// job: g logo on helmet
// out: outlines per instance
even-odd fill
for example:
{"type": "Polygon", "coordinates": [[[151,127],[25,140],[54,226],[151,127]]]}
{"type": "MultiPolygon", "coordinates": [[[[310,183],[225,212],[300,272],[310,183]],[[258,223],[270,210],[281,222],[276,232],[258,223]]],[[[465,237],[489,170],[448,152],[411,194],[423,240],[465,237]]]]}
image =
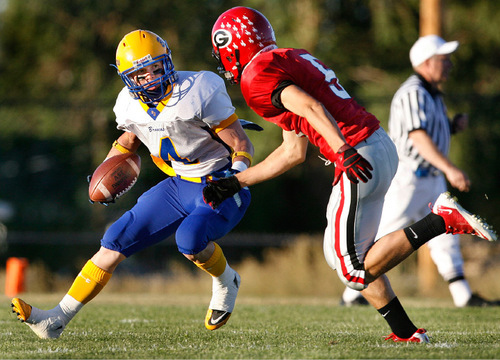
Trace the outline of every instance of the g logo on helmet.
{"type": "Polygon", "coordinates": [[[232,36],[230,32],[224,29],[219,29],[214,33],[213,37],[213,41],[215,45],[219,48],[223,48],[230,44],[232,41],[232,36]]]}

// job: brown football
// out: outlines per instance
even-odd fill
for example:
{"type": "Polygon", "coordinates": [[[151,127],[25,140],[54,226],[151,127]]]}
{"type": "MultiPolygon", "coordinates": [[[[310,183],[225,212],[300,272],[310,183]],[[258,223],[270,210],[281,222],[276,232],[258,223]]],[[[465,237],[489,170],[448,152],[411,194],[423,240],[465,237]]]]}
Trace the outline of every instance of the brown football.
{"type": "Polygon", "coordinates": [[[132,153],[115,155],[109,158],[99,165],[92,175],[89,185],[89,199],[93,201],[105,203],[113,202],[117,198],[126,193],[135,183],[140,173],[141,161],[139,155],[132,153]]]}

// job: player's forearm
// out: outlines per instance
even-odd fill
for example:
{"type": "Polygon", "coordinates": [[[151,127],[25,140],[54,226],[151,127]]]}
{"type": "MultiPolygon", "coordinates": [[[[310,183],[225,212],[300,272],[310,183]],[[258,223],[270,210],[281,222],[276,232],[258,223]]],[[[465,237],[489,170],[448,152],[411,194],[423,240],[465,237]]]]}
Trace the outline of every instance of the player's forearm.
{"type": "Polygon", "coordinates": [[[322,104],[318,103],[317,106],[312,107],[308,109],[307,108],[306,117],[307,120],[311,125],[327,142],[330,147],[334,152],[338,152],[341,147],[346,144],[346,141],[340,130],[336,121],[330,113],[326,110],[322,104]]]}
{"type": "Polygon", "coordinates": [[[254,148],[252,144],[248,138],[244,139],[237,144],[233,149],[234,150],[233,157],[232,159],[233,163],[240,161],[246,164],[246,166],[250,167],[253,159],[254,152],[254,148]]]}
{"type": "Polygon", "coordinates": [[[233,157],[232,159],[233,163],[240,161],[246,164],[247,167],[251,166],[251,162],[254,154],[254,149],[253,145],[241,125],[238,121],[236,121],[218,133],[219,137],[228,145],[233,149],[233,157]]]}
{"type": "Polygon", "coordinates": [[[336,121],[333,117],[320,102],[297,86],[295,85],[290,85],[282,91],[281,100],[286,109],[306,119],[309,124],[325,139],[334,152],[337,152],[346,142],[346,141],[339,128],[336,121]]]}
{"type": "Polygon", "coordinates": [[[260,163],[245,170],[245,171],[235,174],[242,187],[254,185],[276,177],[282,174],[292,168],[300,162],[295,163],[287,161],[283,161],[278,157],[272,156],[274,153],[260,163]]]}
{"type": "Polygon", "coordinates": [[[305,161],[305,157],[307,149],[307,138],[298,138],[295,134],[285,133],[284,131],[284,142],[264,160],[258,164],[249,168],[241,173],[236,174],[241,186],[250,186],[277,177],[295,166],[305,161]]]}

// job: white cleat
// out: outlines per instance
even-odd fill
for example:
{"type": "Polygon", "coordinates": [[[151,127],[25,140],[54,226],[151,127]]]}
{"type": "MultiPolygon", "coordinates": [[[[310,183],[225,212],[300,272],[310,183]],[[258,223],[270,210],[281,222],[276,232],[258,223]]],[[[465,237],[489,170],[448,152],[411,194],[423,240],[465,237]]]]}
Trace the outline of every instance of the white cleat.
{"type": "Polygon", "coordinates": [[[33,307],[22,300],[18,298],[13,298],[11,302],[12,311],[17,314],[17,319],[29,326],[34,333],[41,339],[52,339],[59,338],[63,331],[66,325],[66,323],[60,313],[61,313],[59,306],[51,310],[46,311],[33,307]]]}
{"type": "Polygon", "coordinates": [[[229,276],[223,276],[229,280],[223,283],[220,278],[213,277],[212,298],[205,319],[205,325],[208,330],[216,330],[225,324],[228,320],[234,308],[236,299],[241,281],[239,274],[234,269],[227,267],[233,273],[229,276]]]}
{"type": "Polygon", "coordinates": [[[444,219],[446,227],[446,233],[457,234],[471,234],[490,241],[496,241],[498,237],[494,229],[482,219],[476,215],[472,214],[466,210],[458,203],[456,198],[452,197],[448,191],[440,195],[432,208],[432,212],[440,216],[444,219]]]}

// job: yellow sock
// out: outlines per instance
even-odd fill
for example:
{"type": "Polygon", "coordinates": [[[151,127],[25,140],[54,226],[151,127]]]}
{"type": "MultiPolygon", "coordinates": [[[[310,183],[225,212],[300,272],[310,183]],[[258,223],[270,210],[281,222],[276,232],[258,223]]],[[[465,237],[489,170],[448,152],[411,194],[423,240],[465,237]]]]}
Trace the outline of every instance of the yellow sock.
{"type": "Polygon", "coordinates": [[[222,250],[218,244],[214,242],[215,249],[212,255],[208,261],[204,263],[195,263],[199,268],[205,271],[214,277],[219,277],[224,271],[226,267],[227,262],[222,250]]]}
{"type": "Polygon", "coordinates": [[[89,260],[82,269],[74,281],[67,294],[71,296],[76,300],[84,304],[88,303],[91,300],[100,292],[110,279],[112,274],[103,270],[98,267],[90,260],[89,260]]]}

